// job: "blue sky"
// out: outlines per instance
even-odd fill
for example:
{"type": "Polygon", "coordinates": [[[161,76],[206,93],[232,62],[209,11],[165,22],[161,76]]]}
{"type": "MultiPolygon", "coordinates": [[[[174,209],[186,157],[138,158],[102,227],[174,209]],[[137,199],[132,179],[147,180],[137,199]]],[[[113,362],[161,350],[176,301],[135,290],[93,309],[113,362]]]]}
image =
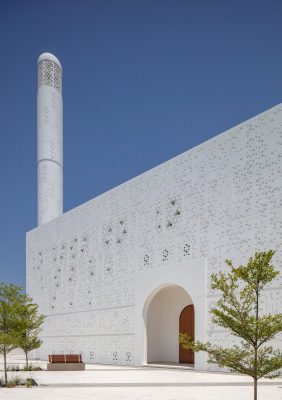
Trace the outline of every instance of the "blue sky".
{"type": "Polygon", "coordinates": [[[64,129],[64,211],[68,210],[165,161],[243,121],[281,102],[282,94],[282,2],[278,0],[235,0],[149,0],[48,0],[0,0],[0,49],[1,53],[0,74],[0,129],[1,135],[0,158],[0,241],[1,245],[0,280],[25,286],[25,232],[35,227],[37,222],[36,151],[36,110],[37,58],[43,52],[53,52],[60,60],[63,67],[64,129]]]}

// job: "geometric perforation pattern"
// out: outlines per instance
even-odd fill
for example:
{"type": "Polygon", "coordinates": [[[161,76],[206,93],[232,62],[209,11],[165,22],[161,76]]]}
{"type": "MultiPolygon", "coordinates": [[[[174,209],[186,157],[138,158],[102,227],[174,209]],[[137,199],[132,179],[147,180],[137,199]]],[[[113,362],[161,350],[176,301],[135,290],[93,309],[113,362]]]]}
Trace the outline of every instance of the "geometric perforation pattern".
{"type": "Polygon", "coordinates": [[[61,94],[62,88],[62,72],[60,68],[55,62],[48,60],[42,60],[38,65],[38,87],[44,86],[48,86],[57,89],[61,94]]]}

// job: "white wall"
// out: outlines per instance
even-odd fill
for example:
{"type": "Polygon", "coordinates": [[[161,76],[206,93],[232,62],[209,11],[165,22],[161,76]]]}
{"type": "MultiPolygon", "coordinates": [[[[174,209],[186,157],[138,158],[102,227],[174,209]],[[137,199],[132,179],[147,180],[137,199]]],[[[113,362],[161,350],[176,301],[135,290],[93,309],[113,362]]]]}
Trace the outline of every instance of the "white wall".
{"type": "MultiPolygon", "coordinates": [[[[209,279],[210,275],[226,268],[225,259],[230,258],[237,265],[246,262],[255,251],[272,248],[277,250],[273,262],[282,272],[282,191],[281,178],[282,130],[282,104],[263,113],[183,154],[31,231],[27,236],[27,290],[40,307],[40,312],[47,316],[42,335],[43,343],[41,354],[45,357],[52,352],[83,351],[85,361],[138,365],[146,362],[144,355],[145,343],[143,312],[144,306],[152,293],[165,284],[174,284],[182,287],[191,295],[195,309],[195,335],[198,340],[206,340],[227,346],[231,343],[230,336],[224,331],[214,328],[211,319],[204,321],[208,308],[213,307],[216,299],[210,288],[209,279]],[[206,274],[203,259],[208,269],[206,274]]],[[[272,289],[265,292],[266,309],[270,311],[282,309],[282,273],[274,283],[272,289]]],[[[204,357],[199,353],[195,355],[195,368],[205,368],[204,357]]],[[[277,346],[282,346],[279,339],[277,346]]]]}
{"type": "Polygon", "coordinates": [[[152,299],[147,312],[147,362],[179,362],[179,316],[184,307],[193,303],[191,298],[184,289],[178,286],[171,285],[160,290],[152,299]]]}
{"type": "Polygon", "coordinates": [[[147,317],[147,358],[148,362],[152,362],[161,361],[162,346],[161,345],[161,337],[163,332],[162,319],[162,300],[161,292],[158,292],[152,300],[149,309],[147,317]]]}

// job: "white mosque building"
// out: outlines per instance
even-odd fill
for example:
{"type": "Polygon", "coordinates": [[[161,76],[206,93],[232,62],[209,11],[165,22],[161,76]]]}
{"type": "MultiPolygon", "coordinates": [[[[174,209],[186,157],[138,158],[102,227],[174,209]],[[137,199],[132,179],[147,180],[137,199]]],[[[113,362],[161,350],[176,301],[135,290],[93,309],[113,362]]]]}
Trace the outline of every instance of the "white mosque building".
{"type": "MultiPolygon", "coordinates": [[[[217,295],[210,290],[210,274],[226,268],[225,259],[232,259],[235,264],[245,263],[254,252],[271,249],[276,250],[274,265],[282,271],[282,104],[276,106],[174,158],[68,212],[63,213],[62,100],[62,69],[57,57],[45,52],[38,59],[38,227],[27,233],[27,291],[40,306],[40,312],[46,315],[39,356],[46,360],[49,354],[82,353],[85,362],[140,366],[147,363],[194,363],[195,369],[215,369],[207,363],[205,353],[194,354],[179,348],[179,331],[186,331],[197,339],[223,344],[232,343],[232,337],[225,331],[212,324],[208,310],[217,302],[217,295]]],[[[282,274],[265,292],[263,300],[265,312],[282,312],[282,274]]],[[[281,335],[275,345],[282,347],[281,335]]]]}

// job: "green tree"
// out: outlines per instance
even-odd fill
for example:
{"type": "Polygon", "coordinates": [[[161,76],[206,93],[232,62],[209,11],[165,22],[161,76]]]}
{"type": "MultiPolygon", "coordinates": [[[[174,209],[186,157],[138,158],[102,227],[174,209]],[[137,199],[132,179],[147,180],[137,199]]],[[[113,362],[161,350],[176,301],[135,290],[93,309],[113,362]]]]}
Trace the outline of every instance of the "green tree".
{"type": "Polygon", "coordinates": [[[45,316],[38,313],[38,305],[33,303],[32,304],[32,299],[26,296],[20,304],[17,310],[17,319],[18,331],[16,340],[17,342],[17,347],[23,350],[25,354],[26,362],[26,369],[28,369],[28,353],[33,350],[40,347],[41,343],[42,343],[39,337],[39,335],[42,329],[41,327],[44,321],[45,316]]]}
{"type": "Polygon", "coordinates": [[[274,349],[268,344],[282,329],[282,314],[263,314],[260,301],[263,289],[278,276],[279,272],[270,264],[275,251],[270,250],[265,252],[257,252],[253,258],[251,257],[245,266],[234,267],[230,260],[225,261],[232,270],[228,273],[221,272],[212,275],[212,289],[222,294],[215,307],[211,310],[213,323],[226,329],[234,336],[240,338],[241,345],[235,345],[227,348],[209,343],[195,342],[190,339],[187,334],[180,334],[180,342],[185,349],[191,349],[195,351],[206,351],[209,356],[209,362],[252,377],[254,381],[254,400],[257,400],[257,382],[261,377],[274,378],[279,374],[278,370],[282,367],[282,352],[274,349]]]}
{"type": "Polygon", "coordinates": [[[13,285],[7,285],[3,283],[0,283],[0,354],[2,354],[4,359],[4,380],[6,385],[8,383],[7,372],[7,354],[12,350],[17,347],[17,310],[19,305],[22,301],[25,295],[21,294],[21,288],[17,286],[13,285]]]}

